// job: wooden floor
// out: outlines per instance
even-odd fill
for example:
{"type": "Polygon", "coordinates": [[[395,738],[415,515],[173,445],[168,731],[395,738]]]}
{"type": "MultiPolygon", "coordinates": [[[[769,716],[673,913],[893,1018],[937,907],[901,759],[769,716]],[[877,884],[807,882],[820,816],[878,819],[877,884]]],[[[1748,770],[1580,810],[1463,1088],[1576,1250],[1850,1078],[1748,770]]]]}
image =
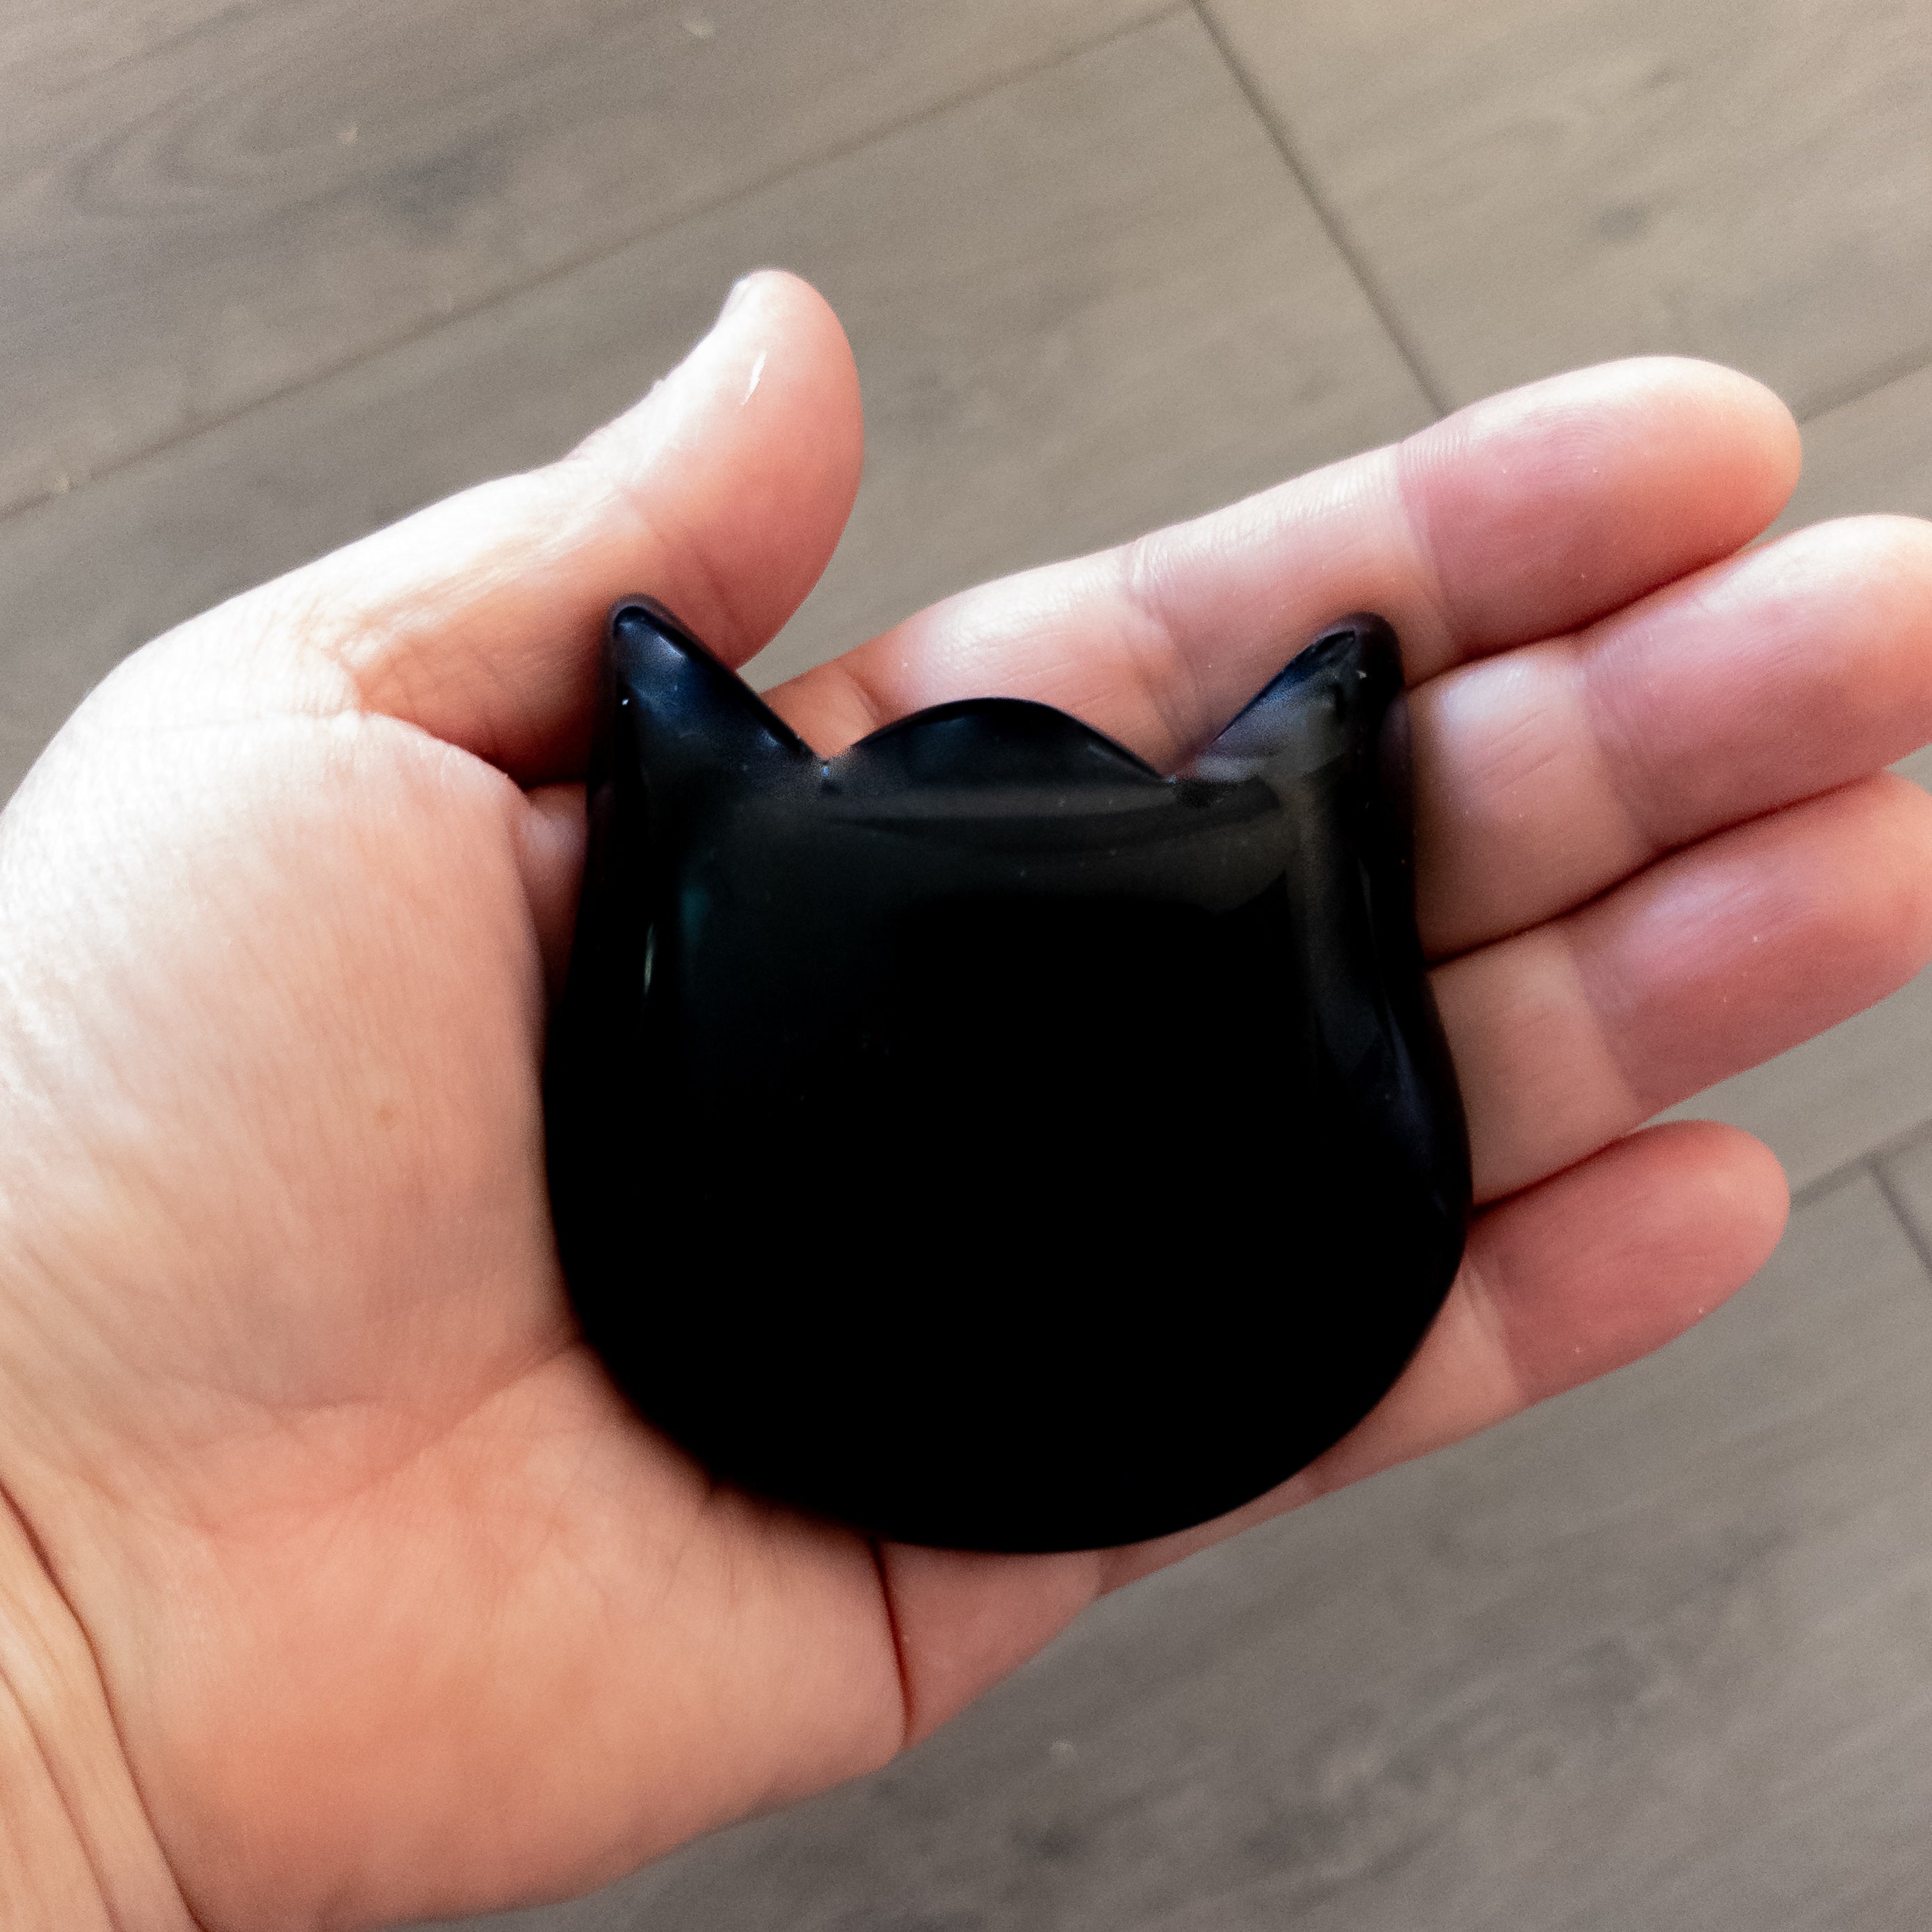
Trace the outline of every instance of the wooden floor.
{"type": "MultiPolygon", "coordinates": [[[[219,598],[470,480],[544,458],[635,396],[701,331],[735,274],[776,261],[817,280],[848,322],[864,380],[872,454],[852,532],[826,580],[758,668],[767,682],[966,582],[1199,510],[1528,376],[1632,350],[1712,355],[1768,379],[1806,418],[1810,465],[1791,520],[1879,507],[1932,514],[1932,14],[1921,0],[958,0],[917,8],[883,0],[23,0],[0,28],[0,796],[92,681],[145,637],[219,598]]],[[[1801,1190],[1788,1241],[1753,1290],[1676,1348],[1442,1457],[1384,1478],[1119,1597],[932,1743],[864,1785],[711,1840],[597,1898],[509,1921],[530,1932],[1154,1932],[1750,1931],[1923,1928],[1932,1911],[1932,980],[1696,1104],[1765,1135],[1801,1190]]]]}

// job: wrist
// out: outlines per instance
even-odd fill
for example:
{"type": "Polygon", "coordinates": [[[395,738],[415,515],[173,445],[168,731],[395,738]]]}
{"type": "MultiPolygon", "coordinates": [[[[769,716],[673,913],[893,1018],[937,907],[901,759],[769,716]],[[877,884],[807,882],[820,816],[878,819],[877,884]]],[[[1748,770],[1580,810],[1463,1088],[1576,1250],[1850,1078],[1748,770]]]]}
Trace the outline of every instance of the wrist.
{"type": "Polygon", "coordinates": [[[14,1507],[0,1493],[0,1924],[32,1932],[194,1932],[194,1922],[154,1836],[122,1746],[90,1643],[14,1507]]]}

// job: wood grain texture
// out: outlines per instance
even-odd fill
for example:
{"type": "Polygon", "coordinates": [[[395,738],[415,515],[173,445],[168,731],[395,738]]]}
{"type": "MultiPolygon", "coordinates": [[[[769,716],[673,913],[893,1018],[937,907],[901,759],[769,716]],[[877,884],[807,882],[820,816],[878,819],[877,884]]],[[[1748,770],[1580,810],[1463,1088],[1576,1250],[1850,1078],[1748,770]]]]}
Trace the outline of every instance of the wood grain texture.
{"type": "Polygon", "coordinates": [[[777,260],[817,280],[845,315],[858,354],[868,412],[869,469],[848,544],[806,610],[756,669],[768,682],[977,577],[1136,532],[1418,425],[1428,409],[1197,24],[1185,16],[1138,29],[439,329],[0,523],[0,797],[84,690],[135,644],[223,597],[469,482],[547,458],[639,394],[706,325],[734,277],[777,260]]]}
{"type": "Polygon", "coordinates": [[[866,159],[831,171],[838,229],[808,229],[818,280],[849,325],[859,350],[868,423],[868,471],[847,537],[823,584],[757,672],[766,682],[855,642],[932,598],[995,574],[1123,539],[1422,426],[1432,410],[1197,22],[1186,16],[1154,26],[962,109],[928,136],[897,136],[866,159]]]}
{"type": "Polygon", "coordinates": [[[1808,413],[1932,358],[1932,20],[1922,0],[1722,0],[1691,6],[1676,0],[1376,0],[1341,7],[1313,0],[1206,0],[1206,6],[1444,394],[1461,402],[1559,368],[1641,351],[1693,352],[1750,369],[1808,413]]]}
{"type": "Polygon", "coordinates": [[[0,508],[49,492],[690,212],[1162,11],[1169,0],[961,0],[908,8],[882,0],[430,0],[386,8],[362,0],[97,0],[58,7],[42,0],[0,27],[0,284],[8,290],[0,508]]]}
{"type": "Polygon", "coordinates": [[[1350,1932],[1425,1926],[1432,1932],[1894,1932],[1920,1922],[1932,1864],[1932,1282],[1869,1178],[1804,1208],[1782,1251],[1740,1300],[1664,1354],[1444,1454],[1376,1480],[1110,1600],[1035,1663],[909,1758],[865,1784],[700,1844],[596,1900],[500,1921],[502,1932],[670,1932],[715,1924],[747,1932],[1350,1932]]]}

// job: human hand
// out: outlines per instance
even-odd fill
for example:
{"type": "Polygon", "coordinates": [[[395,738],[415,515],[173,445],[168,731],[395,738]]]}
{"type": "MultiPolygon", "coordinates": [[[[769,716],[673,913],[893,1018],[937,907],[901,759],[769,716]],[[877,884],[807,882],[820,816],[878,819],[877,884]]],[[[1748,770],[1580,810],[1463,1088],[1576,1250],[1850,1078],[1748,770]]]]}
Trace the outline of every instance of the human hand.
{"type": "MultiPolygon", "coordinates": [[[[851,503],[861,458],[857,385],[838,324],[801,283],[754,278],[678,373],[560,464],[474,490],[212,612],[134,656],[81,707],[0,821],[0,1711],[25,1710],[58,1799],[15,1837],[94,1880],[119,1925],[344,1927],[472,1910],[587,1888],[710,1826],[863,1772],[932,1730],[1106,1590],[1235,1528],[1459,1437],[1660,1345],[1750,1274],[1782,1225],[1783,1178],[1756,1142],[1712,1125],[1637,1129],[1652,1112],[1880,998],[1932,955],[1932,801],[1881,769],[1932,734],[1932,532],[1901,519],[1830,525],[1744,554],[1795,478],[1797,435],[1780,405],[1744,378],[1689,362],[1628,363],[1540,385],[1188,526],[951,598],[772,696],[821,751],[943,699],[1000,692],[1058,704],[1170,768],[1216,730],[1326,620],[1362,608],[1388,616],[1406,650],[1418,757],[1419,915],[1468,1112],[1480,1210],[1452,1298],[1401,1384],[1347,1441],[1238,1518],[1137,1550],[1012,1558],[886,1546],[722,1490],[628,1411],[573,1332],[547,1218],[538,1082],[546,1004],[566,956],[581,840],[579,789],[603,614],[618,596],[648,591],[736,664],[772,637],[823,568],[851,503]]],[[[767,1150],[754,1122],[718,1154],[755,1189],[767,1150]]]]}

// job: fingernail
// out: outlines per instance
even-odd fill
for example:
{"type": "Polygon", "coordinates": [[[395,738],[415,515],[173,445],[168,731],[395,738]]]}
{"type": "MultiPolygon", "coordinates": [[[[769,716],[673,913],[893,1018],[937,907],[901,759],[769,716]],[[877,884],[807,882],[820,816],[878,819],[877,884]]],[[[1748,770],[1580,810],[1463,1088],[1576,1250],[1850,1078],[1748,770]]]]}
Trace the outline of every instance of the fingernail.
{"type": "Polygon", "coordinates": [[[754,276],[748,274],[738,279],[733,284],[713,325],[714,328],[723,323],[747,297],[754,276]]]}

